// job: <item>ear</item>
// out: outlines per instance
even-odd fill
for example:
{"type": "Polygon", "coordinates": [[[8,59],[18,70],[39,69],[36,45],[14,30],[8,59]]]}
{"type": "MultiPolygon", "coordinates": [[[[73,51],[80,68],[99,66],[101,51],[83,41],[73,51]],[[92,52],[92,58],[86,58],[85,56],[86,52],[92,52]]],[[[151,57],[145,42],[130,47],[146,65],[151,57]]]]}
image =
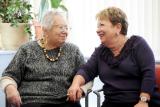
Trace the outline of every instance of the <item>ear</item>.
{"type": "Polygon", "coordinates": [[[118,30],[119,33],[121,31],[122,27],[121,23],[117,23],[116,25],[116,29],[118,30]]]}
{"type": "Polygon", "coordinates": [[[47,35],[48,34],[48,30],[43,27],[42,26],[43,35],[47,35]]]}

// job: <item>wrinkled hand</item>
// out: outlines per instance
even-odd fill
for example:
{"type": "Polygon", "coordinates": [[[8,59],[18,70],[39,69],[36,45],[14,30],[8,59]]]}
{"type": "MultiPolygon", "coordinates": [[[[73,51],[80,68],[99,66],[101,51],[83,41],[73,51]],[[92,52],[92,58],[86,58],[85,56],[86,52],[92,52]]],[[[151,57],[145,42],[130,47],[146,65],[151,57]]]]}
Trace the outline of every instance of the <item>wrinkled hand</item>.
{"type": "Polygon", "coordinates": [[[133,107],[149,107],[148,104],[148,103],[140,101],[133,107]]]}
{"type": "Polygon", "coordinates": [[[79,87],[81,86],[75,85],[71,85],[69,89],[68,90],[67,96],[68,96],[67,100],[74,102],[79,101],[82,96],[83,92],[83,90],[79,87]]]}
{"type": "Polygon", "coordinates": [[[20,106],[22,103],[19,93],[16,88],[16,87],[12,85],[8,85],[5,90],[7,99],[10,106],[11,105],[15,107],[20,107],[20,106]]]}

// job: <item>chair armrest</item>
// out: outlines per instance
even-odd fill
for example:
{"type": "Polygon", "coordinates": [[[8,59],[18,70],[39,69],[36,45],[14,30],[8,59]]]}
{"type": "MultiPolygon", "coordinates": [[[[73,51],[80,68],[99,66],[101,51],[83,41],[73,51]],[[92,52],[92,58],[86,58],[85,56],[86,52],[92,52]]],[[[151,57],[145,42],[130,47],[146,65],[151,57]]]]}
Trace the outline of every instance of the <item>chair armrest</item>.
{"type": "Polygon", "coordinates": [[[102,89],[97,89],[99,90],[94,90],[93,93],[96,94],[97,98],[97,107],[100,107],[101,97],[100,96],[100,92],[104,90],[102,89]]]}

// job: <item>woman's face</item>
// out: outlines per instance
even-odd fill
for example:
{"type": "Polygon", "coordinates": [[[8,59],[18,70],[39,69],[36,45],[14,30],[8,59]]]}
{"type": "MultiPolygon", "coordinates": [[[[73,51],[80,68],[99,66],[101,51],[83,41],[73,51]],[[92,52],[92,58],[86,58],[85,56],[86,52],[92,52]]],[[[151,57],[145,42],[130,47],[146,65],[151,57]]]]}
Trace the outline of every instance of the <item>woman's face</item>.
{"type": "Polygon", "coordinates": [[[58,44],[63,44],[65,42],[68,35],[68,27],[66,21],[62,16],[58,15],[54,16],[54,23],[51,29],[52,30],[48,30],[46,31],[47,39],[49,42],[49,43],[58,44]]]}
{"type": "Polygon", "coordinates": [[[110,45],[112,41],[110,41],[114,38],[115,38],[117,31],[118,33],[120,29],[117,29],[119,28],[115,25],[116,26],[112,25],[112,23],[108,20],[98,20],[97,23],[97,33],[100,38],[102,44],[110,45]]]}

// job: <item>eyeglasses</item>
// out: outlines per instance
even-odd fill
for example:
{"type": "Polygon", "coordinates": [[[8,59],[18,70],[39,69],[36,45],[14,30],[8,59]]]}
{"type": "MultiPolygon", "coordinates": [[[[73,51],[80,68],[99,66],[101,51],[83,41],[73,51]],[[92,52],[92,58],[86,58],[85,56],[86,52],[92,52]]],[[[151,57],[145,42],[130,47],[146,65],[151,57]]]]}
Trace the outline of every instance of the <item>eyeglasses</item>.
{"type": "Polygon", "coordinates": [[[58,28],[62,31],[68,31],[72,29],[66,25],[52,25],[58,28]]]}

